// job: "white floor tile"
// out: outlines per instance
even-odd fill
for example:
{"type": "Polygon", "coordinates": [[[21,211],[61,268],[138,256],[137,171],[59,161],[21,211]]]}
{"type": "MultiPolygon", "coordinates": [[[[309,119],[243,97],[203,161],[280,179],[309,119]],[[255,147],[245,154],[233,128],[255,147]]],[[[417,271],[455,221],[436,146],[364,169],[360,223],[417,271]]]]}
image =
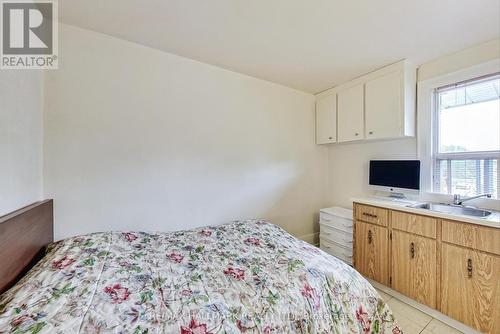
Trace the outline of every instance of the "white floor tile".
{"type": "Polygon", "coordinates": [[[388,294],[376,288],[375,289],[386,303],[387,302],[393,297],[388,294]]]}
{"type": "Polygon", "coordinates": [[[461,334],[463,333],[455,329],[436,319],[432,319],[430,323],[427,325],[422,333],[429,334],[461,334]]]}
{"type": "Polygon", "coordinates": [[[418,325],[407,318],[405,317],[397,317],[396,315],[396,322],[398,323],[404,334],[420,334],[424,329],[424,327],[418,325]]]}
{"type": "Polygon", "coordinates": [[[400,324],[404,332],[412,333],[417,329],[419,334],[429,323],[432,319],[432,317],[400,301],[395,298],[391,298],[387,303],[393,312],[397,322],[400,324]]]}
{"type": "Polygon", "coordinates": [[[464,334],[464,333],[428,315],[398,299],[376,288],[375,289],[387,304],[388,304],[392,311],[398,324],[400,325],[405,334],[464,334]]]}

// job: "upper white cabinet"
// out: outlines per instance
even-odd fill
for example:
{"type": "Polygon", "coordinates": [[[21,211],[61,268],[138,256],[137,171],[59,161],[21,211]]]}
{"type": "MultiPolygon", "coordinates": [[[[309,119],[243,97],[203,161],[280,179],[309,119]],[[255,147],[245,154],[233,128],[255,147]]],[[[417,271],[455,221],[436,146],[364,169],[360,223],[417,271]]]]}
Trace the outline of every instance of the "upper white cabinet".
{"type": "MultiPolygon", "coordinates": [[[[397,138],[415,135],[416,82],[416,69],[406,61],[402,61],[393,64],[317,95],[318,102],[326,96],[337,95],[337,143],[359,140],[367,140],[397,138]]],[[[318,118],[316,128],[323,126],[318,118]]]]}
{"type": "Polygon", "coordinates": [[[364,139],[364,123],[363,119],[364,109],[364,103],[363,99],[364,89],[363,84],[359,84],[354,86],[343,89],[337,93],[338,103],[338,142],[343,142],[364,139]]]}
{"type": "Polygon", "coordinates": [[[406,68],[405,64],[401,64],[402,66],[393,71],[374,78],[365,83],[365,105],[366,139],[392,138],[415,135],[415,100],[416,90],[415,69],[406,68]]]}
{"type": "Polygon", "coordinates": [[[337,142],[337,126],[336,122],[337,112],[337,99],[336,94],[330,94],[317,99],[316,104],[316,144],[326,144],[333,143],[337,142]]]}

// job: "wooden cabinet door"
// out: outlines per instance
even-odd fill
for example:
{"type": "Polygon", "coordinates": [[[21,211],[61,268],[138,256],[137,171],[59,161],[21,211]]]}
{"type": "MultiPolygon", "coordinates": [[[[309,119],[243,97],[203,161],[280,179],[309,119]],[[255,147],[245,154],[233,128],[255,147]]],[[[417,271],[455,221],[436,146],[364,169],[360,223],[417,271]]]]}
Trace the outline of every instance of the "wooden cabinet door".
{"type": "Polygon", "coordinates": [[[444,243],[442,247],[441,312],[482,332],[489,333],[499,333],[500,329],[500,257],[498,256],[444,243]]]}
{"type": "Polygon", "coordinates": [[[367,223],[356,221],[355,232],[355,267],[361,274],[385,285],[389,285],[389,272],[388,268],[389,260],[389,253],[388,232],[387,228],[367,223]]]}
{"type": "Polygon", "coordinates": [[[359,84],[357,85],[338,92],[338,141],[343,142],[364,139],[364,84],[359,84]]]}
{"type": "Polygon", "coordinates": [[[366,139],[388,138],[402,136],[403,132],[404,102],[403,104],[403,85],[402,72],[398,71],[380,77],[367,82],[365,86],[365,106],[366,128],[366,139]]]}
{"type": "Polygon", "coordinates": [[[392,269],[391,273],[392,281],[392,288],[417,301],[435,309],[437,296],[436,286],[437,274],[437,244],[435,240],[400,231],[393,230],[392,235],[392,269]]]}
{"type": "Polygon", "coordinates": [[[411,298],[411,267],[410,242],[410,234],[393,230],[392,233],[392,268],[391,272],[392,282],[391,287],[395,290],[411,298]]]}
{"type": "Polygon", "coordinates": [[[437,302],[437,243],[435,240],[415,235],[412,234],[409,247],[410,258],[411,294],[412,298],[421,303],[433,308],[436,308],[437,302]]]}
{"type": "Polygon", "coordinates": [[[316,144],[324,144],[335,143],[337,140],[337,126],[336,122],[337,110],[337,103],[336,94],[330,95],[318,98],[316,105],[316,144]]]}

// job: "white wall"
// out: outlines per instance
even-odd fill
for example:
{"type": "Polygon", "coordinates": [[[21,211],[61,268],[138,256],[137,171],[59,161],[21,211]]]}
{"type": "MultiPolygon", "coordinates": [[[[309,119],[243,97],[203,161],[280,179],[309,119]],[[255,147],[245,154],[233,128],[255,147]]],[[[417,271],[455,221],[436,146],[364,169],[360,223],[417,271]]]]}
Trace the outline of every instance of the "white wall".
{"type": "Polygon", "coordinates": [[[41,199],[42,176],[42,72],[33,70],[1,70],[0,75],[0,216],[41,199]]]}
{"type": "Polygon", "coordinates": [[[218,223],[241,218],[266,217],[298,236],[309,239],[316,230],[315,217],[317,211],[327,203],[325,181],[328,149],[314,144],[314,96],[291,89],[100,34],[65,25],[60,25],[60,69],[47,73],[45,85],[46,100],[44,122],[44,194],[55,199],[55,238],[94,231],[131,229],[140,230],[173,230],[218,223]]]}
{"type": "Polygon", "coordinates": [[[452,54],[446,55],[421,65],[418,70],[418,81],[424,81],[431,78],[444,75],[476,65],[488,62],[500,58],[500,39],[495,39],[490,41],[468,48],[452,54]]]}
{"type": "Polygon", "coordinates": [[[380,159],[415,159],[417,155],[416,142],[416,138],[404,138],[404,139],[354,143],[339,144],[330,146],[328,156],[329,173],[328,178],[329,197],[331,201],[330,205],[336,205],[348,208],[352,208],[352,203],[351,198],[367,196],[374,193],[368,186],[368,166],[369,160],[380,159]]]}

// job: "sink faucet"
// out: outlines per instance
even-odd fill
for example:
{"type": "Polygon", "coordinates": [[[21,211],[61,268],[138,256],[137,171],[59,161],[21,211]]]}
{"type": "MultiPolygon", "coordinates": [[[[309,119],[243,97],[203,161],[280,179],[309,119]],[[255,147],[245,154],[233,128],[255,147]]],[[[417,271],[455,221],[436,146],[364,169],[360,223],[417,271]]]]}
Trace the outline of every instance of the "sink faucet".
{"type": "Polygon", "coordinates": [[[458,194],[454,194],[453,197],[453,204],[457,205],[461,205],[465,202],[470,200],[478,198],[483,197],[491,198],[492,194],[482,194],[480,195],[467,198],[460,198],[462,197],[458,194]]]}

